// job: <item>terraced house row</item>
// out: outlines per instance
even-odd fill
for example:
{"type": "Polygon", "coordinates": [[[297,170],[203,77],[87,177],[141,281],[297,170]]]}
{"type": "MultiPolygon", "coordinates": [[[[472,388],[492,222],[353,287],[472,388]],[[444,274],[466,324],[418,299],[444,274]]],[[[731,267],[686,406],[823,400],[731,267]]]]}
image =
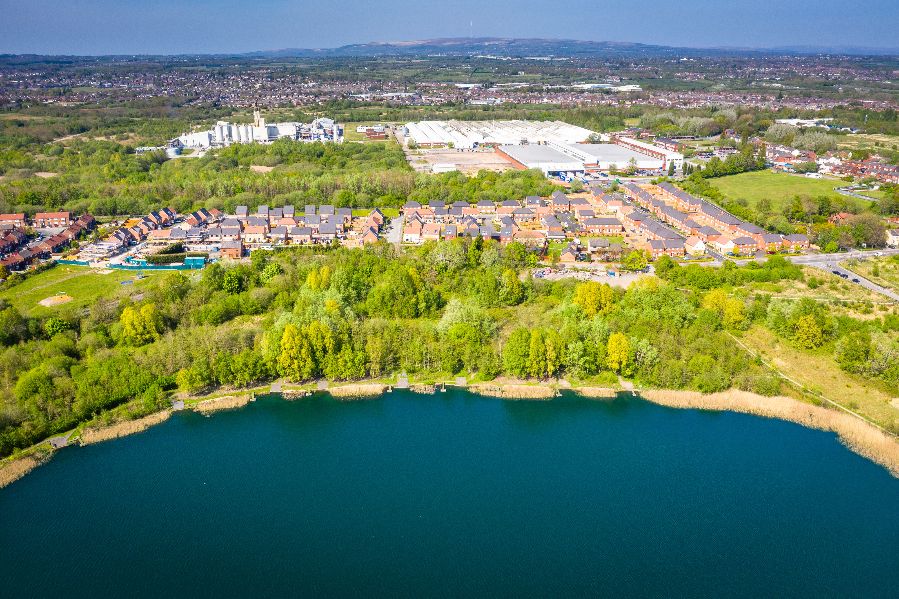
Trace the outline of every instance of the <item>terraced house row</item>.
{"type": "Polygon", "coordinates": [[[757,225],[742,220],[708,201],[693,196],[666,182],[654,186],[641,186],[631,183],[625,184],[623,188],[634,203],[642,207],[661,221],[670,225],[682,233],[695,249],[699,247],[696,241],[722,254],[737,255],[753,254],[759,252],[775,253],[784,250],[799,251],[809,248],[809,238],[803,234],[783,235],[766,231],[757,225]]]}
{"type": "MultiPolygon", "coordinates": [[[[95,227],[96,221],[92,215],[86,214],[74,220],[67,216],[63,219],[53,216],[53,222],[68,223],[64,229],[46,237],[29,235],[22,227],[16,227],[4,231],[0,240],[0,264],[9,270],[15,271],[25,269],[40,260],[47,259],[69,247],[72,242],[91,230],[95,227]]],[[[51,213],[68,215],[70,213],[51,213]]],[[[37,222],[38,215],[34,215],[37,222]]],[[[53,229],[59,229],[54,225],[53,229]]]]}
{"type": "Polygon", "coordinates": [[[433,201],[425,206],[411,200],[403,206],[403,242],[413,244],[461,237],[491,239],[504,243],[515,241],[536,248],[545,248],[549,241],[559,241],[585,235],[616,236],[624,233],[624,225],[618,218],[604,215],[587,197],[571,197],[558,190],[547,199],[530,195],[522,201],[508,200],[498,203],[483,201],[473,204],[459,201],[447,206],[443,201],[433,201]]]}

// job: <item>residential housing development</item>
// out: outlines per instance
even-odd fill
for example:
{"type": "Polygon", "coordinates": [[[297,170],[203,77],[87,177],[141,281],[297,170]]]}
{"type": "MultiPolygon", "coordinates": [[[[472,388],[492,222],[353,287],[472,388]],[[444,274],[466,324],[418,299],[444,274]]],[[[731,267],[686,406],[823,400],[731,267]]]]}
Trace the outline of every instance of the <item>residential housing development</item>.
{"type": "Polygon", "coordinates": [[[557,190],[550,198],[528,197],[521,201],[508,200],[500,203],[483,201],[473,204],[458,202],[448,205],[441,201],[433,201],[426,205],[411,201],[403,206],[403,242],[413,244],[461,237],[490,239],[503,243],[515,241],[533,248],[544,249],[552,242],[572,242],[560,258],[562,262],[580,260],[585,254],[604,261],[621,254],[622,244],[609,242],[609,238],[626,238],[632,248],[645,250],[654,258],[664,255],[675,257],[700,256],[707,254],[754,255],[759,252],[799,251],[808,247],[808,238],[801,234],[783,236],[769,232],[737,218],[707,201],[694,197],[666,183],[658,185],[640,185],[629,183],[622,187],[623,194],[596,184],[589,193],[573,197],[557,190]]]}
{"type": "Polygon", "coordinates": [[[200,209],[187,215],[178,215],[167,207],[144,217],[130,220],[110,233],[103,239],[81,249],[77,259],[88,262],[96,262],[111,258],[137,245],[138,251],[125,262],[139,266],[147,263],[145,258],[178,243],[187,251],[211,256],[238,259],[249,251],[293,245],[309,245],[339,243],[353,248],[376,242],[380,239],[386,219],[380,210],[375,209],[355,218],[350,208],[338,208],[328,205],[317,206],[309,205],[298,211],[294,206],[272,207],[261,205],[252,214],[247,206],[238,206],[232,216],[215,209],[200,209]]]}
{"type": "Polygon", "coordinates": [[[25,269],[40,259],[45,259],[66,249],[75,240],[94,229],[96,222],[93,216],[85,214],[75,219],[69,212],[36,213],[33,218],[27,219],[24,213],[12,214],[0,214],[0,266],[13,271],[25,269]],[[26,225],[40,232],[37,233],[25,229],[26,225]]]}

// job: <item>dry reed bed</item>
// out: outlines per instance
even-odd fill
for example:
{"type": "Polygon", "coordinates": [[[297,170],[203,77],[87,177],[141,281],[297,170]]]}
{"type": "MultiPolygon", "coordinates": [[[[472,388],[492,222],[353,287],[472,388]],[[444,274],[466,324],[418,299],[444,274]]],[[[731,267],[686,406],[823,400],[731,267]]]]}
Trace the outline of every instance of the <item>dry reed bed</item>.
{"type": "Polygon", "coordinates": [[[202,401],[196,404],[193,409],[202,414],[208,414],[219,411],[240,408],[245,406],[251,401],[251,396],[247,394],[243,395],[229,396],[214,398],[202,401]]]}
{"type": "Polygon", "coordinates": [[[387,385],[376,383],[371,383],[367,384],[353,384],[334,387],[327,390],[333,397],[342,399],[363,398],[377,396],[382,394],[387,390],[387,385]]]}
{"type": "Polygon", "coordinates": [[[598,399],[614,399],[617,395],[618,391],[614,388],[598,387],[579,387],[574,389],[576,393],[584,397],[598,399]]]}
{"type": "Polygon", "coordinates": [[[468,390],[474,393],[485,396],[507,399],[552,399],[556,394],[555,389],[548,385],[531,385],[509,384],[500,385],[484,384],[468,386],[468,390]]]}
{"type": "Polygon", "coordinates": [[[37,467],[49,460],[51,454],[47,453],[44,457],[38,457],[31,455],[18,458],[10,461],[0,467],[0,490],[23,477],[37,467]]]}
{"type": "Polygon", "coordinates": [[[82,431],[80,438],[80,445],[86,445],[93,444],[138,433],[167,420],[172,414],[172,410],[166,410],[136,420],[126,421],[98,428],[88,428],[82,431]]]}
{"type": "Polygon", "coordinates": [[[843,444],[855,452],[883,466],[894,476],[899,478],[899,440],[883,432],[872,425],[846,413],[800,402],[789,397],[766,397],[743,391],[733,390],[707,395],[690,391],[646,390],[640,392],[640,396],[651,402],[674,408],[690,408],[720,411],[725,410],[790,421],[810,428],[836,433],[843,444]]]}

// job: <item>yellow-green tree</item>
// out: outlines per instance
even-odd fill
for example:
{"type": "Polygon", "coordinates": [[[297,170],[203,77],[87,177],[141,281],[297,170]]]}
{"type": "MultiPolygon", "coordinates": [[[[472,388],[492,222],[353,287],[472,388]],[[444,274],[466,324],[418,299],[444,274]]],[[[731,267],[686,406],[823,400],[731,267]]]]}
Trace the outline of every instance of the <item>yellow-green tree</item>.
{"type": "Polygon", "coordinates": [[[715,289],[706,294],[702,302],[702,306],[717,313],[723,326],[727,328],[738,328],[743,325],[745,318],[745,311],[744,303],[738,299],[731,297],[722,289],[715,289]]]}
{"type": "Polygon", "coordinates": [[[611,309],[614,302],[614,293],[610,286],[593,281],[589,281],[580,284],[576,287],[573,299],[573,303],[581,307],[584,312],[588,317],[592,317],[598,314],[607,314],[611,309]]]}
{"type": "Polygon", "coordinates": [[[315,368],[315,364],[312,350],[307,338],[299,328],[292,324],[287,324],[282,335],[277,361],[279,373],[293,381],[298,381],[312,378],[315,368]]]}
{"type": "Polygon", "coordinates": [[[610,335],[607,344],[606,364],[613,371],[617,373],[626,375],[630,374],[631,369],[630,360],[631,349],[629,340],[623,333],[617,332],[610,335]]]}
{"type": "Polygon", "coordinates": [[[824,342],[824,332],[813,315],[805,315],[798,318],[794,326],[793,341],[800,347],[807,349],[813,349],[821,346],[824,342]]]}
{"type": "Polygon", "coordinates": [[[120,318],[122,326],[122,338],[124,343],[136,346],[144,345],[158,339],[161,327],[160,318],[155,306],[151,303],[143,306],[139,309],[129,306],[124,309],[120,318]]]}
{"type": "Polygon", "coordinates": [[[313,269],[307,274],[306,284],[310,289],[315,291],[325,289],[330,285],[331,269],[327,264],[317,269],[313,269]]]}

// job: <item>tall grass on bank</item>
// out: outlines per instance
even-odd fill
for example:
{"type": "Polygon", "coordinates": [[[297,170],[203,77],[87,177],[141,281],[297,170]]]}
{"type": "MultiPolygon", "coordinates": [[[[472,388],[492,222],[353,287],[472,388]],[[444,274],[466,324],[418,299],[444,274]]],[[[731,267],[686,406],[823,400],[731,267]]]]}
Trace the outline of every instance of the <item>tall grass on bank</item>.
{"type": "Polygon", "coordinates": [[[122,422],[99,428],[89,428],[84,430],[80,436],[80,441],[81,445],[93,444],[138,433],[163,422],[169,419],[172,413],[172,410],[166,410],[139,419],[122,422]]]}
{"type": "Polygon", "coordinates": [[[899,478],[899,439],[888,434],[849,414],[803,403],[791,398],[781,396],[767,397],[737,390],[733,390],[707,395],[690,391],[656,390],[640,391],[641,397],[658,404],[675,408],[689,408],[720,411],[725,410],[790,421],[810,428],[836,433],[843,444],[853,451],[883,466],[894,476],[899,478]]]}

